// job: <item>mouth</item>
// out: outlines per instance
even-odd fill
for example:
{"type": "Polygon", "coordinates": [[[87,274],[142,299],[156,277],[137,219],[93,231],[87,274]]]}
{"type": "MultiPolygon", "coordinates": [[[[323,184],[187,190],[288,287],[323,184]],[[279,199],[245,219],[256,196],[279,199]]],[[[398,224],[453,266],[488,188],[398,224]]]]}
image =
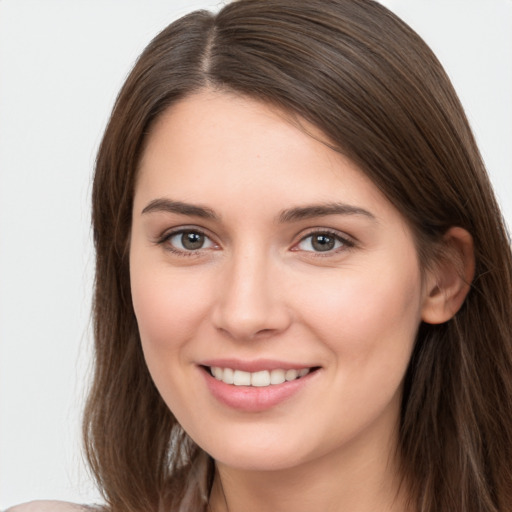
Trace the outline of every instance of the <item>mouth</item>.
{"type": "Polygon", "coordinates": [[[291,369],[282,369],[278,368],[270,370],[264,370],[252,372],[226,367],[211,366],[202,366],[206,371],[217,380],[229,385],[253,387],[266,387],[275,386],[300,379],[319,369],[319,367],[315,367],[291,369]]]}
{"type": "Polygon", "coordinates": [[[217,401],[233,410],[237,410],[244,413],[258,413],[272,409],[281,404],[290,400],[295,396],[303,396],[304,390],[315,388],[314,382],[318,381],[317,375],[321,373],[322,366],[309,366],[273,360],[266,360],[246,361],[227,359],[218,359],[209,361],[203,361],[198,367],[204,375],[206,385],[212,395],[217,401]]]}

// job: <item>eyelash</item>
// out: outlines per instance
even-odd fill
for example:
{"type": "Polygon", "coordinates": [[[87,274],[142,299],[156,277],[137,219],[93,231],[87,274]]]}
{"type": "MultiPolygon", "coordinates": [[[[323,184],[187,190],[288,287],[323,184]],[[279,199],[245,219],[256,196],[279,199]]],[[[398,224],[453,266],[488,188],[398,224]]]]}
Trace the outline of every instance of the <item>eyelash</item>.
{"type": "MultiPolygon", "coordinates": [[[[295,247],[307,240],[309,238],[316,236],[324,235],[333,238],[335,242],[339,242],[341,246],[336,248],[324,251],[302,251],[310,253],[316,257],[329,257],[338,254],[338,253],[352,248],[356,245],[354,241],[349,238],[345,235],[342,236],[339,232],[327,229],[317,229],[309,232],[303,236],[301,238],[294,246],[295,247]]],[[[292,248],[293,251],[300,251],[300,249],[292,248]]]]}
{"type": "MultiPolygon", "coordinates": [[[[328,257],[338,253],[344,250],[351,249],[356,245],[354,241],[345,236],[341,236],[338,232],[327,229],[316,229],[301,237],[299,241],[295,243],[291,250],[299,252],[297,246],[305,241],[310,237],[324,235],[331,237],[337,242],[341,243],[341,247],[324,251],[313,251],[303,250],[302,252],[310,253],[316,257],[328,257]]],[[[184,257],[199,256],[206,248],[202,247],[196,250],[183,250],[175,247],[169,242],[173,237],[187,233],[196,234],[204,237],[214,245],[217,245],[212,240],[210,236],[202,230],[197,228],[180,228],[180,229],[166,233],[156,240],[156,245],[162,245],[166,244],[166,249],[174,254],[184,257]]]]}
{"type": "Polygon", "coordinates": [[[210,236],[200,229],[190,227],[192,228],[181,228],[174,231],[168,232],[161,236],[156,242],[157,245],[165,245],[165,249],[176,255],[184,257],[199,256],[201,252],[205,249],[202,247],[196,250],[183,250],[175,247],[170,243],[168,243],[173,237],[187,233],[195,234],[203,236],[208,240],[214,245],[216,245],[212,240],[210,236]]]}

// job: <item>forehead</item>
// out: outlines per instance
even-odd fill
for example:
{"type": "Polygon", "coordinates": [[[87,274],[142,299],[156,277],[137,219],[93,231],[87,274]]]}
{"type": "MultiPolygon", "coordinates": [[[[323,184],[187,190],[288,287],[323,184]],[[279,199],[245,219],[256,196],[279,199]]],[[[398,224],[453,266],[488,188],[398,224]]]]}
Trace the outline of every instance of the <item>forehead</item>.
{"type": "Polygon", "coordinates": [[[391,204],[354,163],[328,146],[322,133],[304,120],[299,121],[270,105],[245,97],[223,92],[203,91],[178,102],[167,110],[156,122],[150,134],[140,164],[135,201],[149,201],[166,196],[182,201],[201,202],[223,211],[242,207],[245,211],[252,207],[259,212],[264,208],[276,210],[307,203],[342,201],[357,204],[372,205],[372,209],[394,210],[391,204]]]}
{"type": "MultiPolygon", "coordinates": [[[[149,135],[140,165],[141,173],[152,166],[163,164],[160,159],[172,155],[175,159],[185,160],[189,166],[204,158],[205,154],[209,154],[212,162],[219,159],[227,165],[232,161],[246,155],[247,159],[256,158],[260,168],[269,161],[264,157],[291,157],[290,149],[312,152],[325,137],[319,130],[297,116],[277,108],[272,105],[230,92],[215,92],[206,90],[189,96],[170,107],[158,118],[149,135]],[[314,138],[318,141],[309,140],[314,138]]],[[[322,150],[324,161],[329,153],[322,150]]]]}

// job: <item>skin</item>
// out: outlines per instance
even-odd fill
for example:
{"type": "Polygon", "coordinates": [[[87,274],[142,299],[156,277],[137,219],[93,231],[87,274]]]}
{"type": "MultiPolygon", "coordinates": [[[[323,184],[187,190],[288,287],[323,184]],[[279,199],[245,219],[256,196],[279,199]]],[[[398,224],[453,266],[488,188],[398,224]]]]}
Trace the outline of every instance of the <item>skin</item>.
{"type": "MultiPolygon", "coordinates": [[[[452,315],[458,303],[446,304],[453,293],[440,293],[440,276],[422,274],[411,231],[403,217],[353,163],[306,133],[279,111],[256,101],[223,92],[203,91],[177,103],[161,116],[152,130],[140,166],[135,194],[130,252],[130,266],[133,301],[147,365],[164,400],[188,434],[217,461],[217,474],[210,502],[214,511],[284,511],[404,511],[405,494],[399,491],[396,456],[397,432],[402,385],[420,320],[442,321],[452,315]],[[229,407],[215,399],[206,385],[201,362],[216,357],[252,361],[262,358],[320,367],[300,390],[282,403],[262,411],[249,412],[229,407]],[[350,204],[351,213],[320,213],[306,218],[282,219],[284,211],[316,204],[350,204]],[[216,218],[162,209],[163,199],[204,207],[216,218]],[[207,234],[202,248],[193,252],[180,245],[182,228],[207,234]],[[316,252],[311,233],[329,233],[338,241],[332,250],[316,252]]],[[[456,278],[444,280],[463,294],[456,278]]],[[[321,137],[317,130],[303,122],[308,130],[321,137]]]]}

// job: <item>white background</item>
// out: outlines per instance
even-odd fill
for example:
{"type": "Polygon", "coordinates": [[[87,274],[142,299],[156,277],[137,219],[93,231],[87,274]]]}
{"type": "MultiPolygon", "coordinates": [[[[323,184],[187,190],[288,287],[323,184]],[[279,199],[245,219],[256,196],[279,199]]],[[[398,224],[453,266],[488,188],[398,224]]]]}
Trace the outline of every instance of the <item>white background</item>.
{"type": "MultiPolygon", "coordinates": [[[[47,498],[89,502],[98,498],[81,460],[79,428],[89,361],[90,334],[89,319],[93,260],[89,222],[89,200],[94,156],[113,101],[136,56],[156,33],[175,18],[197,8],[216,9],[222,2],[213,0],[0,0],[0,509],[27,500],[47,498]]],[[[448,70],[468,114],[509,224],[512,224],[512,0],[382,0],[425,38],[448,70]]]]}

